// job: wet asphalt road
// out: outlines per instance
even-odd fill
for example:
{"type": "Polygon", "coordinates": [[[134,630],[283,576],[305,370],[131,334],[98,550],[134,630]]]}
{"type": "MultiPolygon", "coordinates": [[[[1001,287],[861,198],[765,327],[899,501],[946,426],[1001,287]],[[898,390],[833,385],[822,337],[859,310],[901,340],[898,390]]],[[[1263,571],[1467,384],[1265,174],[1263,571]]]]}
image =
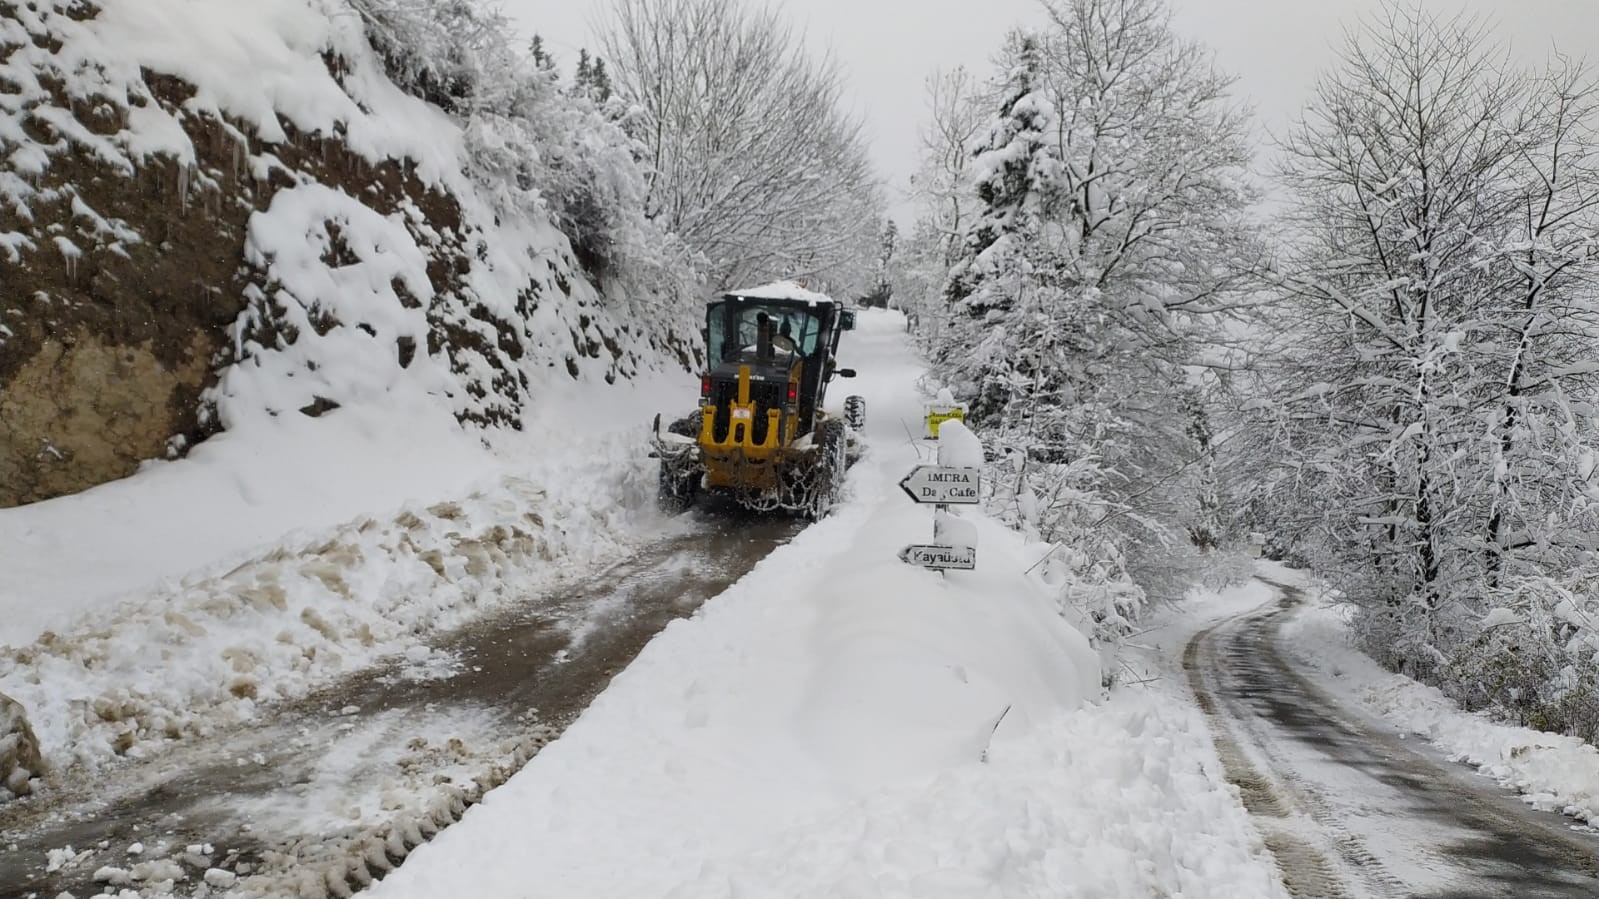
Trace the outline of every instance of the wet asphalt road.
{"type": "Polygon", "coordinates": [[[1454,899],[1599,897],[1599,837],[1560,815],[1537,811],[1466,766],[1451,762],[1418,738],[1402,739],[1395,729],[1342,706],[1287,663],[1276,639],[1282,621],[1304,597],[1293,587],[1280,587],[1281,601],[1224,621],[1192,638],[1183,657],[1189,681],[1207,714],[1228,779],[1237,785],[1280,869],[1291,894],[1297,897],[1450,897],[1454,899]]]}
{"type": "MultiPolygon", "coordinates": [[[[405,659],[351,677],[301,701],[274,708],[257,723],[106,772],[89,783],[65,777],[34,799],[0,807],[0,899],[96,893],[106,885],[91,880],[96,868],[157,858],[157,845],[188,869],[178,895],[199,891],[199,876],[209,864],[254,874],[256,894],[305,893],[306,869],[319,864],[337,872],[339,846],[357,846],[377,815],[357,813],[397,777],[397,763],[410,784],[453,783],[510,764],[511,746],[521,740],[517,760],[563,730],[657,632],[729,586],[804,525],[788,517],[692,512],[680,532],[647,545],[635,555],[592,577],[501,610],[430,643],[459,661],[447,675],[421,679],[405,674],[405,659]],[[45,871],[47,851],[69,845],[94,854],[54,873],[45,871]],[[418,729],[447,735],[455,725],[474,735],[468,746],[438,740],[417,747],[418,729]],[[347,792],[352,824],[316,811],[342,790],[347,792]],[[210,843],[207,859],[181,860],[184,846],[210,843]],[[136,841],[152,848],[140,856],[127,854],[136,841]]],[[[329,892],[344,893],[335,872],[329,892]]],[[[390,853],[390,863],[400,860],[408,846],[390,853]]]]}

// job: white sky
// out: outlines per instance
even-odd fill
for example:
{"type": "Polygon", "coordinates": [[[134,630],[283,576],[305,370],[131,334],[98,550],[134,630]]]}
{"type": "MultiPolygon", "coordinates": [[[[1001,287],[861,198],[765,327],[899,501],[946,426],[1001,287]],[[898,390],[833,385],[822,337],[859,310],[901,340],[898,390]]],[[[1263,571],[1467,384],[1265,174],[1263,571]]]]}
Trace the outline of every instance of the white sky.
{"type": "MultiPolygon", "coordinates": [[[[785,8],[820,46],[830,45],[847,69],[856,103],[870,129],[876,166],[890,186],[890,212],[907,226],[911,212],[897,195],[917,163],[918,133],[925,116],[924,79],[936,70],[963,65],[978,73],[988,73],[988,59],[1012,24],[1042,22],[1038,0],[790,0],[785,8]]],[[[1309,92],[1317,71],[1329,65],[1345,24],[1380,5],[1380,0],[1173,0],[1179,31],[1214,48],[1221,68],[1238,76],[1239,97],[1253,103],[1262,128],[1278,133],[1291,121],[1309,92]]],[[[1542,58],[1551,46],[1599,62],[1599,0],[1425,0],[1424,7],[1442,12],[1466,10],[1489,17],[1521,58],[1542,58]]],[[[530,34],[539,31],[568,73],[581,46],[594,46],[589,27],[608,0],[502,0],[504,9],[530,34]]]]}

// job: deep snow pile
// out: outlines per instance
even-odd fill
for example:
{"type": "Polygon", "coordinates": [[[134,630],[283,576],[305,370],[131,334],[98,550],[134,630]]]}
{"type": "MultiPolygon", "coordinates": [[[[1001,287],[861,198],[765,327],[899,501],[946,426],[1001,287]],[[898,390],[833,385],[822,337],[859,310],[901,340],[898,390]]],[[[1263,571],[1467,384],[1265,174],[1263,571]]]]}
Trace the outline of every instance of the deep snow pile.
{"type": "Polygon", "coordinates": [[[474,895],[649,896],[1278,896],[1281,890],[1233,793],[1206,773],[1217,768],[1200,715],[1173,696],[1155,691],[1101,697],[1099,657],[1056,607],[1054,590],[1031,569],[1044,550],[980,514],[963,513],[977,533],[977,570],[940,575],[899,562],[899,547],[931,538],[932,512],[910,503],[894,484],[923,456],[906,435],[921,416],[913,386],[922,370],[906,344],[900,315],[868,312],[841,350],[841,362],[861,370],[859,382],[834,382],[833,405],[856,390],[867,398],[870,453],[850,474],[851,501],[764,560],[738,584],[660,634],[565,734],[372,891],[378,896],[474,895]]]}
{"type": "Polygon", "coordinates": [[[1599,824],[1599,749],[1577,738],[1496,722],[1483,713],[1466,712],[1438,689],[1385,669],[1352,645],[1348,622],[1350,610],[1300,572],[1276,567],[1269,576],[1274,580],[1303,587],[1312,600],[1289,620],[1282,630],[1287,648],[1298,659],[1324,674],[1321,687],[1379,716],[1405,733],[1421,735],[1455,760],[1475,765],[1481,773],[1521,793],[1527,802],[1541,809],[1563,812],[1591,824],[1599,824]]]}

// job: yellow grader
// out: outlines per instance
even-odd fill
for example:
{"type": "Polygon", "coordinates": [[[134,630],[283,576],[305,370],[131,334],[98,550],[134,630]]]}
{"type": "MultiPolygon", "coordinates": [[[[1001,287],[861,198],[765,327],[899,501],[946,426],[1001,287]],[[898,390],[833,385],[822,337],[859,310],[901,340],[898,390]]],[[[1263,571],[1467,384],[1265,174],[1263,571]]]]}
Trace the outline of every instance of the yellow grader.
{"type": "Polygon", "coordinates": [[[858,396],[848,397],[842,418],[823,410],[826,387],[836,377],[852,378],[855,371],[835,365],[840,334],[855,327],[855,313],[837,300],[784,281],[762,288],[725,294],[707,304],[705,332],[707,370],[702,374],[699,408],[661,430],[660,415],[655,419],[653,444],[660,461],[659,495],[663,508],[680,511],[702,494],[722,494],[749,508],[764,510],[786,509],[816,519],[837,501],[846,469],[858,453],[855,434],[864,423],[864,401],[858,396]]]}

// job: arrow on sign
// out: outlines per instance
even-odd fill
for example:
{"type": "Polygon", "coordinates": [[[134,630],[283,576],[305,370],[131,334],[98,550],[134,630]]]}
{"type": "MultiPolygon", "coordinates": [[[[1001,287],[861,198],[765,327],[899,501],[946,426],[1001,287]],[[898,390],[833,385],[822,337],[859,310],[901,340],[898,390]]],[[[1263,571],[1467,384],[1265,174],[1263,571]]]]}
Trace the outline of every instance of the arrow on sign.
{"type": "Polygon", "coordinates": [[[899,555],[902,561],[925,568],[936,569],[962,569],[969,570],[975,568],[975,549],[971,547],[957,547],[934,545],[911,545],[903,548],[899,555]]]}
{"type": "Polygon", "coordinates": [[[899,486],[916,503],[957,504],[975,504],[979,502],[980,470],[975,468],[918,465],[912,472],[899,482],[899,486]]]}

